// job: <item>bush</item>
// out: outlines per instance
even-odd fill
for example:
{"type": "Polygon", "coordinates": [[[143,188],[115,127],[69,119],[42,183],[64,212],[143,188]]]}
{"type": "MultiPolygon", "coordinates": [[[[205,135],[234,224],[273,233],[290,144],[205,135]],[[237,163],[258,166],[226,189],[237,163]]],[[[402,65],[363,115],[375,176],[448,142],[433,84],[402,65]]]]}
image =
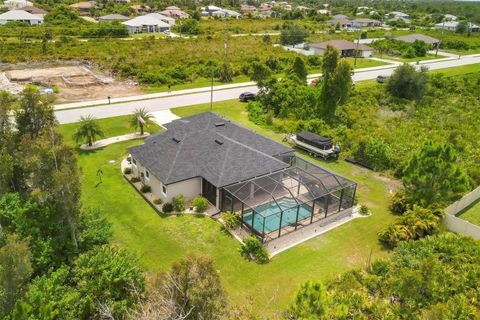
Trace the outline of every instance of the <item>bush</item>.
{"type": "Polygon", "coordinates": [[[195,208],[195,211],[199,213],[201,213],[205,212],[208,207],[208,200],[202,196],[198,195],[200,196],[197,196],[193,199],[192,204],[195,208]]]}
{"type": "Polygon", "coordinates": [[[405,190],[401,190],[397,191],[392,197],[392,201],[389,207],[390,211],[396,214],[401,215],[402,215],[409,209],[410,205],[407,200],[406,197],[405,190]]]}
{"type": "Polygon", "coordinates": [[[185,205],[186,203],[185,196],[181,194],[179,194],[172,199],[172,205],[174,210],[178,212],[181,212],[185,210],[185,205]]]}
{"type": "Polygon", "coordinates": [[[221,213],[221,218],[228,229],[234,229],[240,225],[240,217],[234,213],[232,212],[227,212],[229,211],[221,213]]]}
{"type": "Polygon", "coordinates": [[[174,209],[173,205],[171,205],[173,204],[168,202],[166,203],[162,206],[162,209],[163,213],[171,213],[174,209]]]}
{"type": "Polygon", "coordinates": [[[131,174],[132,173],[132,169],[129,167],[128,167],[124,169],[124,174],[131,174]]]}
{"type": "Polygon", "coordinates": [[[142,183],[141,189],[140,189],[142,193],[146,193],[151,192],[151,187],[149,185],[143,184],[142,183]]]}
{"type": "Polygon", "coordinates": [[[129,180],[133,183],[137,183],[141,181],[142,180],[138,177],[133,177],[129,180]]]}
{"type": "Polygon", "coordinates": [[[156,205],[161,205],[163,203],[162,199],[158,198],[156,199],[152,202],[156,205]]]}
{"type": "Polygon", "coordinates": [[[360,214],[364,215],[368,215],[369,214],[369,210],[367,206],[363,205],[360,208],[360,214]]]}
{"type": "Polygon", "coordinates": [[[249,260],[254,260],[259,263],[263,264],[269,262],[268,254],[267,250],[263,246],[261,242],[255,236],[250,236],[245,239],[243,244],[240,250],[242,256],[249,260]]]}

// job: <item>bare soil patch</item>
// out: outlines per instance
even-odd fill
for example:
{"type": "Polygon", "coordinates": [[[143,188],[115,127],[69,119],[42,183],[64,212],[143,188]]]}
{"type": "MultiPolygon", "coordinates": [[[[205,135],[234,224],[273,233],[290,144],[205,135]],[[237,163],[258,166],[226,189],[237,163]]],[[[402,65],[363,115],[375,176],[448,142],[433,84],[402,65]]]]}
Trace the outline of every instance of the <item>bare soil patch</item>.
{"type": "Polygon", "coordinates": [[[9,66],[0,72],[0,89],[7,90],[14,94],[18,93],[21,88],[28,84],[34,84],[46,88],[58,87],[59,91],[56,95],[59,102],[68,102],[104,99],[108,97],[120,97],[141,94],[142,90],[137,84],[131,81],[123,81],[97,71],[86,65],[77,63],[79,64],[67,65],[44,66],[33,64],[31,66],[25,65],[9,66]]]}

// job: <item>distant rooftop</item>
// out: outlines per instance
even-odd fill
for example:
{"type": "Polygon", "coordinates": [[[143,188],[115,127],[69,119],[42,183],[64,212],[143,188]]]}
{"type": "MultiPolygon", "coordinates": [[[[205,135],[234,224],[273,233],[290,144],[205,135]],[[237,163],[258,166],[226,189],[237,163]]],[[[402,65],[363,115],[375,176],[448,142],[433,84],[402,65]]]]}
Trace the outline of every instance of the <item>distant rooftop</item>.
{"type": "MultiPolygon", "coordinates": [[[[312,48],[322,49],[326,49],[328,47],[326,46],[331,46],[337,49],[338,50],[353,50],[357,49],[357,44],[346,40],[330,40],[323,42],[311,43],[308,45],[312,48]]],[[[367,51],[373,51],[373,48],[370,47],[364,44],[359,43],[358,46],[358,50],[367,51]]]]}
{"type": "Polygon", "coordinates": [[[410,35],[398,36],[393,39],[409,43],[412,43],[416,41],[417,40],[422,41],[428,44],[432,44],[439,43],[439,40],[435,38],[421,34],[408,34],[410,35]]]}

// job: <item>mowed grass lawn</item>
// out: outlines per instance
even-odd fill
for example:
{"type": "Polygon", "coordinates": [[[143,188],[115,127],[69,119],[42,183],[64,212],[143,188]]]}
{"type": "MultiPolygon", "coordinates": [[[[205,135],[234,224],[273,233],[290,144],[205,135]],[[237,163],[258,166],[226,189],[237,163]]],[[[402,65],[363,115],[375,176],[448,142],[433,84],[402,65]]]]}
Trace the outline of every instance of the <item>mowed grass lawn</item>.
{"type": "Polygon", "coordinates": [[[422,57],[406,58],[400,56],[388,55],[384,54],[384,55],[375,54],[374,57],[380,58],[388,60],[392,60],[402,62],[411,62],[429,60],[445,58],[447,57],[439,54],[436,57],[435,54],[431,54],[427,53],[426,56],[422,57]]]}
{"type": "MultiPolygon", "coordinates": [[[[377,233],[395,218],[387,210],[389,200],[388,190],[392,187],[391,181],[369,171],[351,165],[343,161],[321,164],[359,183],[358,190],[359,202],[368,206],[373,212],[372,217],[356,219],[327,233],[275,256],[269,264],[261,265],[243,260],[238,251],[240,244],[220,227],[217,222],[209,218],[189,216],[162,216],[156,213],[123,178],[120,171],[120,161],[126,156],[128,147],[141,143],[141,141],[130,141],[111,145],[101,150],[78,153],[78,160],[82,173],[82,200],[85,207],[98,207],[104,210],[114,229],[113,242],[139,256],[141,264],[151,273],[168,270],[172,262],[190,254],[211,256],[214,260],[231,303],[238,306],[251,305],[264,318],[285,307],[291,302],[295,291],[300,284],[308,280],[325,280],[354,267],[363,266],[373,259],[383,257],[389,254],[378,244],[377,233]],[[101,184],[97,174],[100,168],[103,173],[101,184]]],[[[259,127],[248,121],[245,105],[235,101],[214,103],[214,111],[278,141],[283,137],[265,129],[259,127]]],[[[121,117],[101,121],[107,134],[124,134],[132,131],[121,117]]],[[[174,109],[175,114],[186,116],[208,110],[208,104],[174,109]]],[[[60,130],[67,137],[66,141],[73,143],[69,138],[77,125],[60,126],[60,130]]]]}
{"type": "Polygon", "coordinates": [[[478,200],[475,202],[464,210],[464,211],[459,214],[459,218],[466,220],[473,224],[480,226],[480,200],[478,200]]]}

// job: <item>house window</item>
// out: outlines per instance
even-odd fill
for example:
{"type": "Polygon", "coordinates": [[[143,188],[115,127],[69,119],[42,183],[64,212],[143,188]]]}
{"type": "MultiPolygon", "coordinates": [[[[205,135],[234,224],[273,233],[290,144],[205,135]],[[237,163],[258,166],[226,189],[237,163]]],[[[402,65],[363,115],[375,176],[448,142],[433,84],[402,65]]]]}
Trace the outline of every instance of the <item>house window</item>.
{"type": "Polygon", "coordinates": [[[164,185],[162,185],[162,192],[165,196],[167,192],[167,187],[164,185]]]}

